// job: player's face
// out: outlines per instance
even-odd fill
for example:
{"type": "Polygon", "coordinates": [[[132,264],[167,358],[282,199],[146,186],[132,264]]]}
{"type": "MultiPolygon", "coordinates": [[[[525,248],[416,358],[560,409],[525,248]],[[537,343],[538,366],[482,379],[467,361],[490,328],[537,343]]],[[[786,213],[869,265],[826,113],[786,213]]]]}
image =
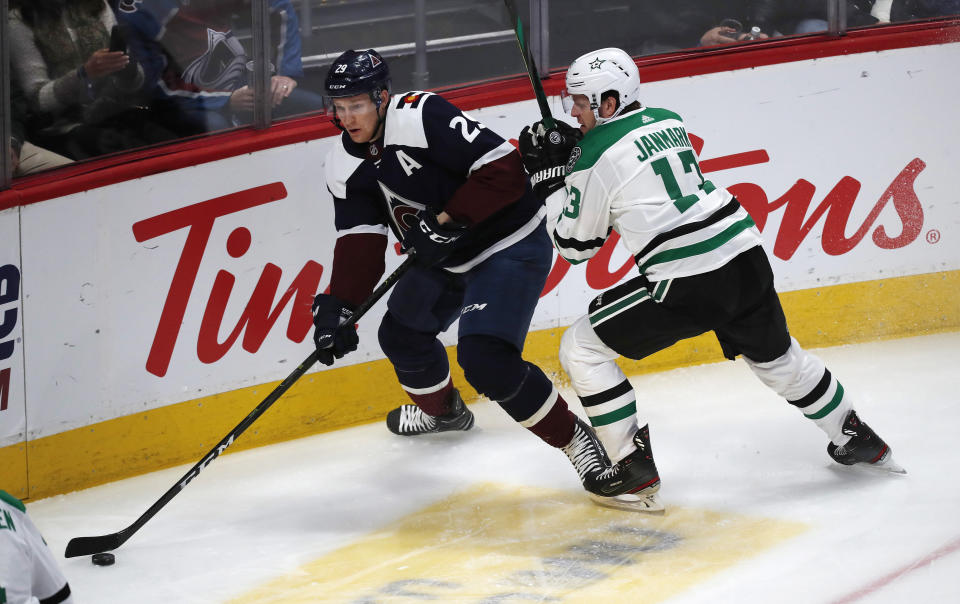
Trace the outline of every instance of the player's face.
{"type": "MultiPolygon", "coordinates": [[[[376,105],[367,93],[354,96],[334,99],[333,104],[337,116],[353,142],[358,143],[364,143],[372,141],[377,137],[380,124],[376,105]]],[[[385,108],[385,104],[381,104],[381,108],[385,108]]]]}
{"type": "Polygon", "coordinates": [[[585,133],[592,129],[596,124],[596,118],[593,111],[590,106],[589,98],[585,95],[579,94],[572,95],[573,105],[571,109],[571,116],[577,119],[580,126],[580,130],[585,133]]]}

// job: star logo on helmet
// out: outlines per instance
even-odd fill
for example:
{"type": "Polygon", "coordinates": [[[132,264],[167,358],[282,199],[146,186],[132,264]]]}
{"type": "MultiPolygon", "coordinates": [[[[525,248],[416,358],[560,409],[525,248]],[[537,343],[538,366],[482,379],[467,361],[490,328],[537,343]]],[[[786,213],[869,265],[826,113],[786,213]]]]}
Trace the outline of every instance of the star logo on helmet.
{"type": "Polygon", "coordinates": [[[600,70],[602,63],[606,61],[602,59],[601,59],[598,57],[591,62],[589,63],[591,70],[600,70]]]}

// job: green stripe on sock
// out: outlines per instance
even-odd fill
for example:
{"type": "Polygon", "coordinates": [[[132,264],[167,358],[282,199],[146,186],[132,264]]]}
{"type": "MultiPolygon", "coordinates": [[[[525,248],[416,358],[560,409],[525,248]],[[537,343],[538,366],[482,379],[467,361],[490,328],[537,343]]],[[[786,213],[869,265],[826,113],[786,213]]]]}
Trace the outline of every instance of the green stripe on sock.
{"type": "Polygon", "coordinates": [[[611,424],[635,414],[636,412],[636,402],[635,400],[617,410],[597,416],[589,416],[592,426],[599,427],[611,424]]]}
{"type": "Polygon", "coordinates": [[[834,397],[826,406],[816,413],[805,415],[808,419],[816,420],[824,417],[834,410],[838,406],[842,399],[844,394],[844,390],[841,383],[837,382],[837,389],[834,397]]]}

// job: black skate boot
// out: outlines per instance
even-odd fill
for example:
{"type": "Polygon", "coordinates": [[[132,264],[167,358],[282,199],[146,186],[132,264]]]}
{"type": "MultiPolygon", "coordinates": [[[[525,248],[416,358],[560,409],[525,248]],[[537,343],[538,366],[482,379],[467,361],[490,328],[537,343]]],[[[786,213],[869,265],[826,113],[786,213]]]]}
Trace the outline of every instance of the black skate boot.
{"type": "Polygon", "coordinates": [[[633,439],[637,449],[614,466],[619,471],[621,484],[609,483],[596,494],[591,494],[591,499],[598,504],[619,509],[652,513],[664,513],[664,507],[657,494],[660,487],[659,475],[653,457],[649,434],[649,427],[645,425],[636,432],[633,439]]]}
{"type": "Polygon", "coordinates": [[[405,404],[389,412],[386,419],[387,428],[395,434],[407,436],[458,430],[465,431],[471,429],[474,423],[474,416],[464,403],[457,389],[453,389],[451,407],[451,411],[447,414],[435,417],[424,413],[418,406],[411,404],[405,404]]]}
{"type": "Polygon", "coordinates": [[[591,427],[578,418],[574,428],[574,437],[563,450],[573,464],[584,487],[590,494],[591,499],[606,506],[637,511],[663,512],[663,507],[654,496],[659,487],[659,477],[650,452],[648,430],[644,428],[638,431],[634,438],[639,449],[617,464],[612,465],[602,445],[591,427]]]}
{"type": "Polygon", "coordinates": [[[894,462],[892,458],[892,450],[869,426],[861,421],[855,411],[850,411],[846,418],[842,427],[842,433],[852,437],[845,445],[839,446],[830,441],[827,446],[827,452],[834,461],[844,465],[864,464],[868,466],[878,468],[897,473],[906,474],[905,470],[894,462]]]}

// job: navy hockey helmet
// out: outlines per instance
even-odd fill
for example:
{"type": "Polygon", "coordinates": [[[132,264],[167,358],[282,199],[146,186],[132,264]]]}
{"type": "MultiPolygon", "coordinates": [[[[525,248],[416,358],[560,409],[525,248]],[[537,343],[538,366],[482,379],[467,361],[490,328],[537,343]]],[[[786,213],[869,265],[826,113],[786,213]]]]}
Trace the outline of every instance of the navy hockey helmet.
{"type": "Polygon", "coordinates": [[[381,91],[390,89],[390,75],[388,65],[381,55],[374,49],[357,51],[352,49],[344,52],[330,66],[325,79],[325,99],[328,111],[333,115],[335,124],[343,129],[333,107],[333,99],[354,96],[367,93],[379,112],[381,104],[381,91]]]}
{"type": "Polygon", "coordinates": [[[325,95],[330,98],[338,98],[354,96],[359,94],[370,93],[372,99],[377,91],[389,88],[390,80],[389,69],[386,62],[376,50],[371,49],[361,51],[347,50],[338,57],[329,68],[325,81],[325,95]]]}

